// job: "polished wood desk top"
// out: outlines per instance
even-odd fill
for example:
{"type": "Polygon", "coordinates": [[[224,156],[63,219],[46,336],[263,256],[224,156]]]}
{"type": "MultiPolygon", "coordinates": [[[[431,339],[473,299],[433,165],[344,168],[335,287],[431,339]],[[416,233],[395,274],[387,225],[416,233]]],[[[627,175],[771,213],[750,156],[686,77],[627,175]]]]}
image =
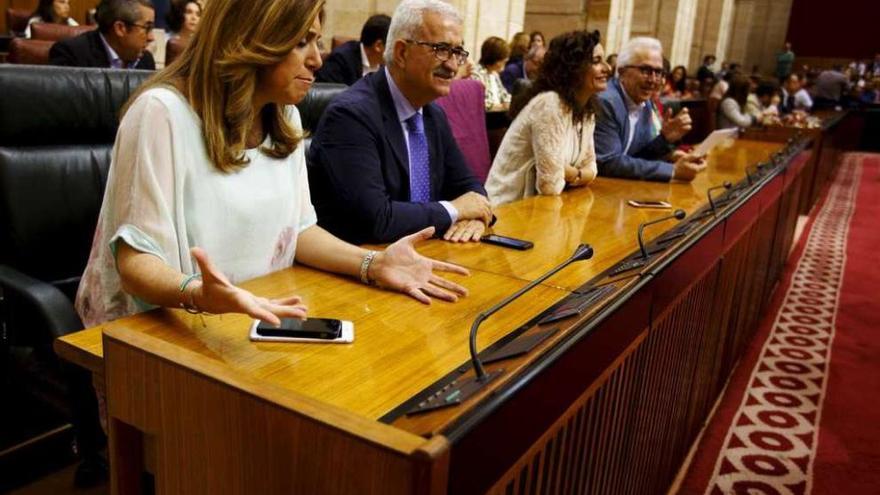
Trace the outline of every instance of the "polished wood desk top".
{"type": "MultiPolygon", "coordinates": [[[[56,350],[64,358],[100,373],[102,369],[102,329],[126,329],[158,339],[222,364],[244,375],[371,420],[377,420],[469,359],[467,342],[469,328],[476,315],[566,259],[580,241],[591,244],[597,253],[592,260],[574,264],[487,321],[480,329],[478,348],[483,350],[638,248],[636,234],[639,223],[670,214],[669,210],[636,209],[626,205],[627,199],[664,199],[690,213],[706,204],[706,190],[725,181],[738,182],[745,177],[745,168],[766,160],[783,144],[741,140],[731,147],[717,150],[709,157],[709,168],[690,184],[655,183],[599,178],[589,187],[567,192],[560,197],[535,197],[499,208],[495,232],[534,241],[534,249],[522,252],[478,244],[453,244],[433,239],[418,248],[424,254],[470,267],[471,277],[452,277],[470,289],[470,295],[453,304],[436,301],[428,307],[402,295],[364,286],[354,280],[299,266],[244,283],[244,287],[267,298],[298,294],[304,298],[311,316],[352,320],[356,326],[354,344],[294,344],[252,343],[248,338],[250,320],[243,315],[193,316],[179,310],[158,310],[114,321],[105,325],[63,337],[56,342],[56,350]]],[[[509,373],[499,381],[509,379],[516,367],[540,354],[540,350],[508,365],[509,373]]],[[[578,322],[566,322],[544,348],[563,337],[578,322]]],[[[655,238],[675,225],[672,221],[647,232],[647,239],[655,238]]],[[[444,424],[467,409],[462,407],[442,414],[444,424]]],[[[425,422],[417,421],[410,431],[425,432],[425,422]]]]}
{"type": "MultiPolygon", "coordinates": [[[[482,270],[532,281],[569,257],[580,242],[591,244],[596,253],[590,262],[574,264],[546,282],[570,290],[576,289],[631,253],[638,249],[637,230],[640,223],[669,215],[672,210],[633,208],[626,203],[629,199],[664,200],[690,214],[707,204],[706,190],[729,181],[734,184],[744,179],[746,168],[768,160],[770,156],[781,148],[781,144],[739,139],[735,145],[724,149],[716,148],[708,158],[708,168],[691,183],[661,183],[599,177],[587,187],[570,190],[559,196],[535,196],[496,208],[497,221],[493,229],[494,233],[531,241],[536,245],[526,252],[488,245],[475,244],[459,245],[441,242],[432,242],[420,251],[428,256],[459,264],[473,270],[482,270]]],[[[675,220],[645,229],[645,242],[655,238],[675,226],[675,220]]]]}
{"type": "MultiPolygon", "coordinates": [[[[252,377],[371,419],[377,419],[468,359],[468,331],[478,313],[526,284],[519,280],[477,271],[468,277],[456,276],[456,280],[470,288],[470,294],[453,304],[437,301],[428,306],[402,295],[365,286],[352,279],[331,275],[304,267],[296,267],[250,281],[241,286],[267,297],[281,297],[297,294],[303,297],[311,316],[324,316],[354,321],[355,341],[351,344],[254,343],[248,339],[250,319],[243,315],[194,316],[179,310],[158,310],[122,319],[60,339],[56,349],[65,357],[94,370],[101,360],[100,333],[102,329],[125,328],[137,331],[197,353],[252,377]]],[[[483,349],[566,295],[564,291],[547,287],[538,287],[522,298],[524,303],[512,306],[481,326],[478,345],[483,349]]]]}

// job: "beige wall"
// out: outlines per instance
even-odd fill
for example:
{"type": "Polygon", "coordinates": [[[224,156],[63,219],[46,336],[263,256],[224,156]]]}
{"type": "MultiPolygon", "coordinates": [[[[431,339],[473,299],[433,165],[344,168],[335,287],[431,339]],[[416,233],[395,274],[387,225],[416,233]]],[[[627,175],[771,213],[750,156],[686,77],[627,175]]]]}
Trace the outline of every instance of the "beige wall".
{"type": "MultiPolygon", "coordinates": [[[[549,39],[560,33],[577,29],[599,29],[608,53],[617,52],[624,41],[634,36],[652,36],[660,39],[664,46],[664,52],[673,65],[686,65],[691,73],[695,71],[705,54],[715,53],[719,60],[733,60],[744,64],[747,70],[755,63],[768,75],[775,70],[775,55],[785,40],[792,0],[447,0],[461,11],[465,18],[464,43],[475,59],[479,57],[479,46],[485,38],[496,35],[509,40],[515,32],[539,30],[549,39]]],[[[400,0],[368,0],[356,3],[339,0],[329,0],[326,7],[327,16],[324,37],[329,41],[335,35],[357,37],[366,18],[375,13],[392,14],[400,0]]]]}
{"type": "MultiPolygon", "coordinates": [[[[479,47],[483,40],[490,36],[499,36],[505,39],[510,39],[514,33],[523,29],[525,10],[525,0],[449,0],[464,16],[464,36],[465,47],[473,54],[472,59],[479,59],[479,47]]],[[[354,2],[339,0],[328,0],[325,10],[326,20],[323,35],[328,46],[333,36],[358,37],[363,24],[370,15],[381,13],[392,15],[400,0],[370,0],[359,2],[354,2]]]]}
{"type": "Polygon", "coordinates": [[[527,0],[525,8],[524,26],[528,32],[537,30],[542,32],[545,36],[546,41],[559,34],[574,30],[585,29],[587,25],[587,17],[584,0],[527,0]]]}

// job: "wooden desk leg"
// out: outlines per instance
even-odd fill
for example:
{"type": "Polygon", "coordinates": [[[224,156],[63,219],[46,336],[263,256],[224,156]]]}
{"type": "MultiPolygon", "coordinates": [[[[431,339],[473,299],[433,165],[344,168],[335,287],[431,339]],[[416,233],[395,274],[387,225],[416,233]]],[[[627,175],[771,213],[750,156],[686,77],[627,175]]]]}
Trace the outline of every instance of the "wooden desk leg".
{"type": "Polygon", "coordinates": [[[142,494],[144,466],[143,447],[143,435],[141,431],[117,419],[112,419],[109,424],[110,430],[110,456],[111,494],[129,494],[138,495],[142,494]]]}

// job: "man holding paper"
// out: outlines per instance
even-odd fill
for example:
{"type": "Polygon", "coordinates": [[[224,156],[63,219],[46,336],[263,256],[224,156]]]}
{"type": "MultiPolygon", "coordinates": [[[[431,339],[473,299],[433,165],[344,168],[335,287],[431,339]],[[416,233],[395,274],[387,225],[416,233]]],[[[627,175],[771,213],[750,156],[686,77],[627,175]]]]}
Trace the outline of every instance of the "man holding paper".
{"type": "Polygon", "coordinates": [[[639,37],[627,42],[618,57],[619,78],[609,82],[607,89],[599,95],[597,121],[594,135],[599,175],[657,181],[683,180],[690,181],[706,166],[701,156],[675,151],[675,144],[693,127],[687,108],[674,115],[669,111],[663,122],[652,100],[653,96],[661,87],[664,81],[662,46],[657,39],[639,37]]]}

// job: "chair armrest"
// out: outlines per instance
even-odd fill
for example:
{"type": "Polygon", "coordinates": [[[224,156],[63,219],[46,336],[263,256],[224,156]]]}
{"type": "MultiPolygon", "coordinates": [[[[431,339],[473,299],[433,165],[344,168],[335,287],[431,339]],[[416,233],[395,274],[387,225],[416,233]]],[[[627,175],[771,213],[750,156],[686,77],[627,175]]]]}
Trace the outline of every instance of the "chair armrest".
{"type": "MultiPolygon", "coordinates": [[[[0,288],[3,292],[7,305],[11,297],[18,302],[26,304],[38,321],[29,322],[28,327],[45,328],[52,340],[82,329],[83,325],[73,306],[72,302],[58,289],[52,285],[29,276],[7,265],[0,265],[0,288]]],[[[18,308],[7,308],[4,313],[9,314],[18,308]]]]}

